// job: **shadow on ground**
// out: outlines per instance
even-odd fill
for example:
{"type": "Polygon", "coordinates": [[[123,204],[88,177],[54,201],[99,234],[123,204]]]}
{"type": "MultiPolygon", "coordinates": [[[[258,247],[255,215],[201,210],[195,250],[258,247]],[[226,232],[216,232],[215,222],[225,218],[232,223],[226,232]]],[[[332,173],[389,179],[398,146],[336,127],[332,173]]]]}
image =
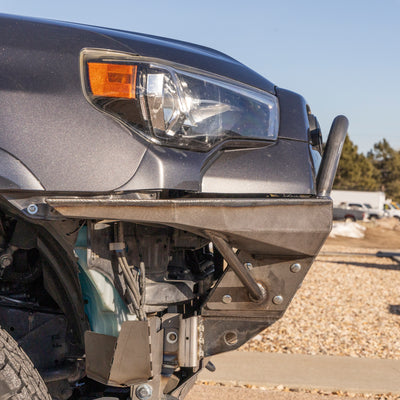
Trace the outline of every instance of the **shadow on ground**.
{"type": "Polygon", "coordinates": [[[331,261],[330,259],[329,263],[343,264],[346,265],[352,265],[357,267],[372,268],[383,270],[389,270],[400,271],[400,264],[398,265],[388,265],[372,263],[364,263],[348,261],[331,261]]]}
{"type": "Polygon", "coordinates": [[[392,314],[396,315],[400,315],[400,305],[389,305],[388,307],[388,311],[392,314]]]}

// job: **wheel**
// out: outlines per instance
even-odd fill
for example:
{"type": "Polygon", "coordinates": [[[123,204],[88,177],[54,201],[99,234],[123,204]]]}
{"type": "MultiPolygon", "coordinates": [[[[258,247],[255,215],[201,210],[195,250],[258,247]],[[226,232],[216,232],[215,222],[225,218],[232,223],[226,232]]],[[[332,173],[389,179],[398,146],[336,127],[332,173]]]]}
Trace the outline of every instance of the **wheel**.
{"type": "Polygon", "coordinates": [[[346,223],[351,222],[355,222],[356,220],[356,218],[355,217],[351,215],[347,215],[345,218],[345,221],[346,223]]]}
{"type": "Polygon", "coordinates": [[[48,392],[45,383],[36,369],[28,357],[11,336],[4,330],[0,328],[0,400],[52,400],[48,392]]]}

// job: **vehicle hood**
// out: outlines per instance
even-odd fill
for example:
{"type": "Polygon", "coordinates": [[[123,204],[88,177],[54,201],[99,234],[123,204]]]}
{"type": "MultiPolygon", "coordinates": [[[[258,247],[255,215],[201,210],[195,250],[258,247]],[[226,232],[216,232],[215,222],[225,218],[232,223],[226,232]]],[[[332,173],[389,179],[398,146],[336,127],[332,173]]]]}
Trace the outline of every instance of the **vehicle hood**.
{"type": "Polygon", "coordinates": [[[128,52],[141,56],[162,59],[172,62],[182,64],[236,80],[274,94],[275,89],[272,83],[257,73],[236,60],[218,51],[205,47],[181,41],[138,33],[81,24],[0,14],[0,24],[19,26],[24,25],[28,33],[32,29],[43,29],[43,37],[46,38],[46,31],[50,30],[54,35],[54,28],[59,27],[57,31],[60,36],[69,35],[73,38],[82,33],[82,47],[88,47],[89,43],[84,41],[86,34],[94,34],[99,36],[99,45],[103,39],[111,39],[115,44],[119,43],[118,49],[123,48],[128,52]]]}

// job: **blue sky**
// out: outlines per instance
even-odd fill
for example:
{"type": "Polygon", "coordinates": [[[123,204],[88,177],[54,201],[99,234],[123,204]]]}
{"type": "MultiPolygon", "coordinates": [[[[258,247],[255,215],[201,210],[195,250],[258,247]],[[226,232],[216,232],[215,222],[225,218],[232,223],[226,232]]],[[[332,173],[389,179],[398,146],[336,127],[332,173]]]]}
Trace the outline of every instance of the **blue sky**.
{"type": "Polygon", "coordinates": [[[400,0],[318,0],[246,0],[204,0],[200,1],[182,0],[128,0],[70,0],[61,2],[56,0],[0,0],[0,12],[99,25],[174,38],[208,46],[224,52],[246,64],[277,85],[298,92],[304,96],[319,119],[326,139],[332,119],[338,114],[345,114],[350,120],[350,137],[358,146],[361,151],[366,152],[377,142],[385,137],[394,148],[400,149],[400,0]]]}

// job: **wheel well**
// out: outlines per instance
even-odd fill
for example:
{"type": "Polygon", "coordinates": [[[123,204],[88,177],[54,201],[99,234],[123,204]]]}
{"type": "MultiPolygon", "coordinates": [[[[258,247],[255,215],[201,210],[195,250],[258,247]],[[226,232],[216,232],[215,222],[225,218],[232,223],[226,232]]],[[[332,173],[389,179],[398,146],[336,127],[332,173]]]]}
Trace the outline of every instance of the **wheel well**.
{"type": "Polygon", "coordinates": [[[67,236],[79,225],[79,221],[55,221],[34,223],[24,218],[0,209],[0,324],[20,345],[32,360],[40,372],[50,372],[51,380],[66,379],[65,371],[67,370],[78,379],[81,375],[74,366],[78,365],[84,353],[84,333],[89,327],[85,314],[81,290],[78,278],[78,267],[72,250],[74,241],[73,235],[67,236]]]}

